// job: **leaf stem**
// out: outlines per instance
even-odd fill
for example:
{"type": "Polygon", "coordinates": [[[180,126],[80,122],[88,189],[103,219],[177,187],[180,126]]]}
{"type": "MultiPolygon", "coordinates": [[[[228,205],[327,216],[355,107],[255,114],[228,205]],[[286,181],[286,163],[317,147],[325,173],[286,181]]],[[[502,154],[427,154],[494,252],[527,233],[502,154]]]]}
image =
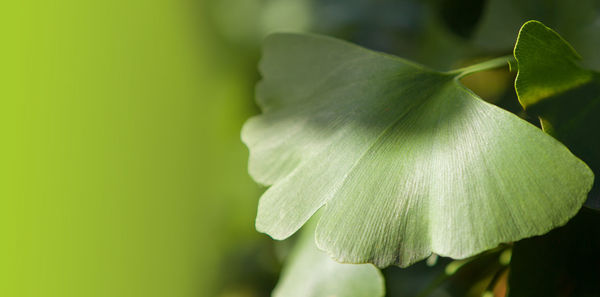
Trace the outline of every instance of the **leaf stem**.
{"type": "Polygon", "coordinates": [[[456,78],[459,79],[465,76],[478,72],[491,69],[508,66],[515,62],[515,58],[511,55],[495,58],[484,62],[472,65],[458,69],[446,72],[451,75],[456,75],[456,78]]]}

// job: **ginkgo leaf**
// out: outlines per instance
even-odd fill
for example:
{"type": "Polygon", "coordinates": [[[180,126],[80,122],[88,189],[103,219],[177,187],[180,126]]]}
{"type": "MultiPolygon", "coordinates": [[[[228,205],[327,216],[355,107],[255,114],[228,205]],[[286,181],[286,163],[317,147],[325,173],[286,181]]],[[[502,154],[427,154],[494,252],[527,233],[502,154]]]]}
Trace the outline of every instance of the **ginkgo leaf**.
{"type": "Polygon", "coordinates": [[[471,42],[480,48],[495,52],[509,51],[514,44],[515,36],[524,23],[530,20],[537,20],[559,31],[578,51],[584,58],[583,64],[594,69],[600,69],[600,55],[596,54],[600,51],[600,35],[598,31],[600,24],[597,20],[600,16],[600,0],[577,0],[576,6],[570,1],[522,0],[487,0],[476,30],[471,42]]]}
{"type": "Polygon", "coordinates": [[[295,244],[294,248],[286,262],[282,275],[273,293],[273,297],[329,297],[333,296],[348,297],[383,297],[385,292],[384,280],[379,270],[371,264],[342,264],[330,259],[328,255],[316,247],[314,240],[316,223],[308,224],[303,228],[302,235],[295,244]]]}
{"type": "Polygon", "coordinates": [[[317,245],[339,261],[353,263],[371,262],[382,268],[392,264],[407,266],[434,253],[455,258],[464,258],[507,242],[544,233],[567,222],[581,206],[593,182],[593,174],[586,165],[555,139],[511,113],[485,102],[459,83],[459,77],[498,64],[499,61],[446,73],[431,70],[396,57],[375,52],[335,39],[313,35],[275,34],[266,39],[260,69],[264,79],[257,87],[257,101],[264,114],[250,119],[243,127],[242,138],[250,150],[249,171],[255,180],[270,187],[260,199],[255,227],[276,239],[284,239],[298,230],[317,210],[324,207],[316,231],[317,245]]]}
{"type": "MultiPolygon", "coordinates": [[[[600,73],[585,69],[580,66],[580,57],[572,47],[554,31],[537,21],[530,21],[523,25],[516,44],[514,54],[517,61],[519,71],[514,85],[520,102],[529,112],[539,116],[544,130],[558,139],[572,150],[575,154],[586,162],[594,172],[600,172],[600,138],[596,136],[600,128],[600,73]]],[[[600,185],[596,181],[586,205],[591,207],[600,208],[600,185]]]]}

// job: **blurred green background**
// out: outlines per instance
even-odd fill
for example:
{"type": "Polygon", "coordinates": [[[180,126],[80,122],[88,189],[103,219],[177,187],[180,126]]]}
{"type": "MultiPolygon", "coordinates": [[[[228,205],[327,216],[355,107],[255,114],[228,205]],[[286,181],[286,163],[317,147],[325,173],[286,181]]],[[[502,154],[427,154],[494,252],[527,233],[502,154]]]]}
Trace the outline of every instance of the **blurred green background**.
{"type": "MultiPolygon", "coordinates": [[[[557,1],[461,1],[427,0],[418,1],[250,0],[41,1],[23,0],[0,3],[0,31],[2,38],[0,61],[0,131],[2,138],[0,160],[0,296],[267,296],[277,280],[285,244],[274,245],[271,239],[254,231],[255,209],[262,190],[250,180],[246,170],[247,152],[238,135],[244,120],[258,111],[253,102],[253,87],[259,76],[254,67],[259,58],[261,40],[271,31],[310,31],[333,35],[442,69],[450,69],[477,59],[510,53],[518,28],[524,19],[537,18],[555,26],[583,54],[589,67],[598,67],[600,63],[593,54],[600,43],[597,1],[583,1],[576,7],[563,7],[557,1]]],[[[490,73],[499,83],[495,86],[474,79],[471,86],[485,85],[486,97],[518,113],[509,74],[490,73]]]]}

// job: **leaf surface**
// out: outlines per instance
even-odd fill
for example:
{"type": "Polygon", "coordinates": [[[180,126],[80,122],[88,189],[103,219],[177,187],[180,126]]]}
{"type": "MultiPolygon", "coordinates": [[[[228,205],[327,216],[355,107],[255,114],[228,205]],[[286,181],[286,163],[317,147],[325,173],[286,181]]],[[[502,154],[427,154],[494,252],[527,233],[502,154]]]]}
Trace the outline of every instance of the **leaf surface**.
{"type": "Polygon", "coordinates": [[[301,235],[287,261],[280,280],[273,292],[273,297],[329,297],[333,296],[348,297],[383,297],[385,292],[384,280],[379,270],[371,264],[342,264],[334,261],[327,254],[316,247],[314,240],[316,223],[308,224],[303,230],[301,235]]]}
{"type": "MultiPolygon", "coordinates": [[[[597,135],[600,128],[600,73],[580,67],[580,57],[574,49],[560,36],[555,32],[538,21],[532,21],[527,23],[521,28],[514,52],[519,70],[515,84],[516,91],[520,102],[527,111],[539,116],[544,130],[558,139],[586,162],[594,172],[600,172],[600,139],[597,135]]],[[[600,187],[596,181],[586,205],[590,207],[600,208],[600,187]]]]}
{"type": "Polygon", "coordinates": [[[256,227],[276,239],[284,239],[298,230],[317,210],[324,207],[316,232],[317,245],[339,261],[353,263],[371,262],[382,268],[393,264],[407,266],[434,253],[455,258],[464,258],[494,247],[501,243],[541,234],[566,223],[580,208],[593,182],[593,173],[563,145],[537,128],[514,115],[482,100],[458,82],[458,78],[479,69],[475,67],[447,73],[437,72],[396,57],[375,52],[335,39],[314,35],[274,34],[266,40],[260,68],[264,80],[257,86],[257,101],[263,111],[262,115],[250,119],[243,128],[242,138],[250,150],[249,171],[255,180],[270,187],[263,195],[259,203],[256,227]]]}

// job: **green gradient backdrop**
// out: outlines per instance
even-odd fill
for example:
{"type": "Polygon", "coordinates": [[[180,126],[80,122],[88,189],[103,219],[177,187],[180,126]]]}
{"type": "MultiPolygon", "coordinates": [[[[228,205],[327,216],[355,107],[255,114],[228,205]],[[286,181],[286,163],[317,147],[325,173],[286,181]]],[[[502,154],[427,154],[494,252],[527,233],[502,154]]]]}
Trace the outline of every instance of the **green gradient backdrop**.
{"type": "Polygon", "coordinates": [[[253,225],[258,189],[246,174],[246,151],[239,139],[239,128],[252,109],[248,90],[252,87],[237,61],[236,54],[214,45],[201,4],[181,1],[3,1],[0,5],[1,48],[0,113],[1,152],[0,157],[0,296],[212,296],[220,263],[229,246],[259,239],[253,225]]]}

